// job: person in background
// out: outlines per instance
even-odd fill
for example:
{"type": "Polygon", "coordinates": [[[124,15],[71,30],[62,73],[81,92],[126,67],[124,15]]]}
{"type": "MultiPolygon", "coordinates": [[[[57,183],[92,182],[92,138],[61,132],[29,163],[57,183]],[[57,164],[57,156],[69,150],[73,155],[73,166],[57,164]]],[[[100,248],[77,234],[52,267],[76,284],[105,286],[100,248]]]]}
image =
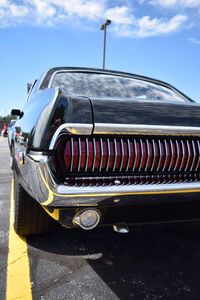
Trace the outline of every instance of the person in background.
{"type": "Polygon", "coordinates": [[[4,123],[3,131],[3,135],[4,137],[7,136],[8,132],[8,127],[6,123],[4,123]]]}

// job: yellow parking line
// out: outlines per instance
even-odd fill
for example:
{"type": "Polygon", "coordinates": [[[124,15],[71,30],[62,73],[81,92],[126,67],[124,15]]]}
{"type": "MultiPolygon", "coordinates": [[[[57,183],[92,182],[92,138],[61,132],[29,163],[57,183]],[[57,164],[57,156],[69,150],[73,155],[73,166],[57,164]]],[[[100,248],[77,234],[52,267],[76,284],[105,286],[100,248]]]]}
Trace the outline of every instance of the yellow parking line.
{"type": "Polygon", "coordinates": [[[18,236],[14,230],[13,223],[14,211],[13,207],[14,203],[14,184],[12,180],[11,198],[10,217],[9,245],[8,259],[7,268],[7,283],[6,300],[17,299],[31,300],[32,298],[30,278],[29,260],[28,258],[26,238],[18,236]]]}

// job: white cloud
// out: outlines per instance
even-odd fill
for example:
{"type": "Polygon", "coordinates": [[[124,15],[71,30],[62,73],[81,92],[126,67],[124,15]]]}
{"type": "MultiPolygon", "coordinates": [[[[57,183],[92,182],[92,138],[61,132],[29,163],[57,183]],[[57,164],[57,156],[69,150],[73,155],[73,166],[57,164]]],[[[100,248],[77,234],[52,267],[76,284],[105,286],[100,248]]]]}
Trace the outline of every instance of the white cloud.
{"type": "Polygon", "coordinates": [[[143,37],[154,36],[171,33],[176,31],[180,29],[182,24],[187,20],[187,17],[183,15],[176,15],[176,16],[168,20],[169,19],[160,19],[156,18],[150,19],[150,17],[149,16],[145,16],[137,20],[137,32],[136,32],[139,37],[143,37]]]}
{"type": "MultiPolygon", "coordinates": [[[[133,7],[128,0],[121,6],[110,7],[110,0],[102,0],[100,1],[92,0],[24,0],[20,1],[20,5],[16,4],[18,1],[10,0],[0,0],[0,27],[19,24],[23,23],[35,26],[50,26],[66,24],[69,21],[79,25],[86,21],[87,23],[94,27],[97,23],[101,24],[106,19],[111,19],[112,25],[109,30],[113,31],[116,35],[134,38],[156,36],[171,33],[181,29],[184,23],[188,18],[184,15],[178,14],[170,19],[164,19],[156,17],[145,16],[137,18],[133,12],[133,7]]],[[[163,5],[172,4],[180,0],[146,0],[152,3],[163,3],[163,5]]],[[[184,0],[187,2],[196,2],[200,0],[184,0]]],[[[138,0],[141,4],[144,0],[138,0]]]]}
{"type": "Polygon", "coordinates": [[[121,6],[123,7],[117,7],[108,9],[105,13],[104,15],[106,19],[110,19],[116,24],[132,24],[134,19],[131,13],[129,8],[125,6],[121,6]]]}
{"type": "Polygon", "coordinates": [[[194,38],[188,38],[188,42],[189,41],[196,44],[200,45],[200,40],[198,40],[194,38]]]}
{"type": "Polygon", "coordinates": [[[200,0],[149,0],[148,3],[155,6],[159,6],[169,8],[200,8],[200,0]]]}
{"type": "Polygon", "coordinates": [[[7,0],[0,0],[0,7],[7,7],[9,3],[8,2],[7,0]]]}
{"type": "Polygon", "coordinates": [[[49,1],[37,0],[33,0],[32,3],[35,6],[37,15],[40,17],[38,18],[46,19],[44,18],[49,18],[53,17],[56,13],[56,9],[49,3],[47,2],[49,1]]]}
{"type": "Polygon", "coordinates": [[[93,20],[97,18],[99,19],[102,15],[104,11],[104,1],[100,1],[98,2],[94,0],[70,0],[66,1],[60,0],[42,0],[46,2],[46,4],[51,5],[53,4],[57,9],[57,11],[63,10],[62,11],[66,16],[67,17],[73,17],[86,18],[90,20],[93,20]]]}
{"type": "Polygon", "coordinates": [[[133,24],[132,25],[126,24],[120,25],[116,25],[114,29],[117,35],[122,36],[124,36],[134,38],[143,38],[147,37],[158,36],[172,33],[182,28],[183,23],[187,20],[187,17],[183,15],[176,15],[176,16],[170,19],[164,19],[152,18],[152,20],[149,16],[145,16],[141,18],[137,19],[135,19],[133,24]]]}
{"type": "Polygon", "coordinates": [[[17,17],[21,17],[27,15],[28,11],[28,8],[24,6],[10,5],[10,9],[12,16],[17,17]]]}

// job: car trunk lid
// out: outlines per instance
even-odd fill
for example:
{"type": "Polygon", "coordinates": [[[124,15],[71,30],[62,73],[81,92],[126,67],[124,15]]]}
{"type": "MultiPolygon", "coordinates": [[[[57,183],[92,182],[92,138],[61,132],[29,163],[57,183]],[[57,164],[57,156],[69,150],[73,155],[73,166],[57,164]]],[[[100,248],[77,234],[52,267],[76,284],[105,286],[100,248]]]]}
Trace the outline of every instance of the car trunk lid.
{"type": "Polygon", "coordinates": [[[125,125],[129,125],[137,127],[142,127],[153,130],[154,126],[157,127],[159,126],[161,129],[160,133],[162,133],[162,128],[167,130],[167,127],[180,127],[180,129],[184,127],[199,127],[200,121],[200,104],[189,102],[175,102],[143,100],[138,100],[126,99],[122,100],[116,99],[99,99],[93,98],[91,100],[93,108],[94,122],[94,133],[100,125],[98,124],[105,124],[104,128],[112,126],[117,129],[121,127],[121,128],[125,128],[124,124],[125,125]]]}

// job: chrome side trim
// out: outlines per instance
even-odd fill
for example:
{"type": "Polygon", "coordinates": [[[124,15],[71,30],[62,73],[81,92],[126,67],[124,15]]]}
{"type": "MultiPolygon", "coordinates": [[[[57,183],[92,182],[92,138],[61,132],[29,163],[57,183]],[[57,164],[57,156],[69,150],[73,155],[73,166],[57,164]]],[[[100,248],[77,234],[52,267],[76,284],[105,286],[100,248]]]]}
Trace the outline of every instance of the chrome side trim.
{"type": "Polygon", "coordinates": [[[93,127],[93,125],[91,124],[73,123],[66,123],[64,124],[63,124],[59,127],[58,127],[53,136],[50,144],[49,149],[52,150],[55,144],[58,137],[61,132],[65,132],[69,134],[89,135],[91,135],[93,127]]]}
{"type": "Polygon", "coordinates": [[[40,152],[33,152],[32,150],[32,153],[27,153],[26,156],[32,160],[36,162],[44,163],[48,163],[47,162],[49,158],[48,157],[48,155],[41,154],[40,152]]]}
{"type": "Polygon", "coordinates": [[[94,134],[142,134],[169,135],[200,135],[200,127],[178,126],[153,125],[139,124],[129,125],[131,124],[121,124],[99,123],[95,123],[94,128],[94,134]]]}

